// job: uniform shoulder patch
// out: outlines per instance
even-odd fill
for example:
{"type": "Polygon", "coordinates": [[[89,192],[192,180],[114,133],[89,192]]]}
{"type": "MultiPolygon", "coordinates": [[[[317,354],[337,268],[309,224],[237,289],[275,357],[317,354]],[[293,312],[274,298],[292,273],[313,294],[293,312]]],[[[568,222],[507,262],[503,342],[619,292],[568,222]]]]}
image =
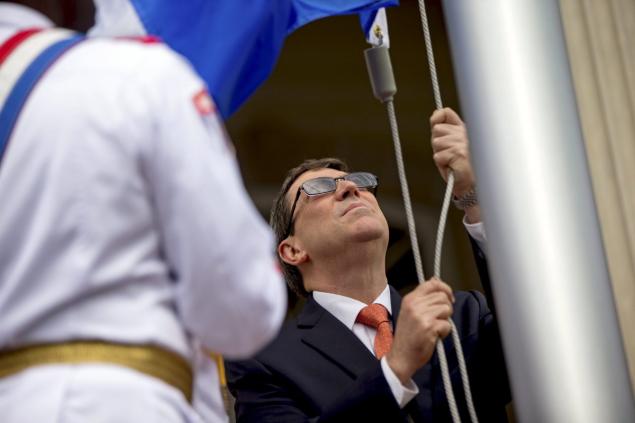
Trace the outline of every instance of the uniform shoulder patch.
{"type": "Polygon", "coordinates": [[[211,96],[205,87],[192,96],[192,102],[196,111],[200,115],[201,120],[212,136],[212,139],[224,141],[224,144],[227,149],[235,154],[235,150],[229,136],[223,123],[221,117],[211,96]]]}
{"type": "Polygon", "coordinates": [[[193,102],[196,109],[201,116],[207,116],[216,113],[216,107],[209,93],[206,89],[202,89],[197,93],[193,97],[193,102]]]}

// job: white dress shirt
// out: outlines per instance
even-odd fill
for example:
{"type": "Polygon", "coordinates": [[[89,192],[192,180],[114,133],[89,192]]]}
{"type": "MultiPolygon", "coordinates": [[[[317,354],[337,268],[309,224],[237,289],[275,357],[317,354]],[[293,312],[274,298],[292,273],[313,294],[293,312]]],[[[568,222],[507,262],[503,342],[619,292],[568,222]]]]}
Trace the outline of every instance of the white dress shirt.
{"type": "MultiPolygon", "coordinates": [[[[69,50],[53,65],[33,90],[17,122],[0,168],[0,349],[75,339],[99,339],[124,343],[161,345],[197,363],[201,355],[193,341],[232,358],[248,357],[267,343],[277,332],[286,311],[284,283],[274,263],[274,238],[269,228],[251,202],[243,186],[236,161],[219,117],[214,113],[205,114],[195,107],[194,97],[205,87],[186,62],[163,45],[111,39],[90,39],[69,50]]],[[[25,7],[0,2],[0,44],[22,28],[52,26],[47,18],[25,7]]],[[[39,370],[34,369],[0,380],[0,409],[21,405],[25,414],[36,409],[18,393],[30,396],[34,390],[15,388],[39,370]]],[[[222,411],[215,367],[210,366],[204,384],[220,416],[222,411]]],[[[62,390],[72,387],[73,376],[67,366],[59,366],[62,390]]],[[[48,401],[53,415],[64,396],[52,391],[43,401],[48,401]]],[[[117,407],[112,407],[111,421],[117,421],[117,407]]],[[[37,383],[45,383],[38,372],[37,383]]],[[[25,415],[23,421],[37,421],[25,415]]]]}

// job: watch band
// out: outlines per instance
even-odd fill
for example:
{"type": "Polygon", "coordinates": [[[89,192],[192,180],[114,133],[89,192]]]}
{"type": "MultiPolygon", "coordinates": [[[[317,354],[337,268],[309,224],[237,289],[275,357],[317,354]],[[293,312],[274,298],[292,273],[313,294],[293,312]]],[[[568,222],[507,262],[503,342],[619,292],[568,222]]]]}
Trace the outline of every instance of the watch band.
{"type": "Polygon", "coordinates": [[[453,195],[452,200],[456,208],[460,210],[464,210],[473,206],[478,205],[478,199],[476,191],[473,187],[471,190],[464,194],[458,197],[453,195]]]}

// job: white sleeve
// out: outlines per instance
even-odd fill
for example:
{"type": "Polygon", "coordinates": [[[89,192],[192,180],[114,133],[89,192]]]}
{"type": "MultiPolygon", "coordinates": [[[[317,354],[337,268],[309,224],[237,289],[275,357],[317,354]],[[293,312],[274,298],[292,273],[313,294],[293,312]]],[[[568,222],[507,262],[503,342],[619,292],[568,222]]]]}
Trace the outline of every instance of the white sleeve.
{"type": "Polygon", "coordinates": [[[469,234],[476,242],[485,255],[487,252],[487,241],[486,234],[483,222],[474,223],[472,224],[467,222],[466,217],[464,217],[463,222],[464,226],[469,234]]]}
{"type": "Polygon", "coordinates": [[[420,391],[412,379],[410,379],[408,385],[402,385],[399,379],[394,373],[387,362],[386,356],[381,359],[381,365],[384,376],[385,377],[393,395],[401,408],[404,408],[420,391]]]}
{"type": "Polygon", "coordinates": [[[231,358],[241,358],[254,354],[276,335],[286,312],[286,290],[274,256],[275,249],[273,233],[252,203],[244,187],[234,155],[220,118],[215,111],[206,115],[195,107],[194,97],[204,89],[204,85],[187,64],[174,54],[165,54],[160,63],[146,64],[160,68],[155,85],[147,87],[157,91],[151,105],[156,115],[154,140],[149,144],[146,167],[152,189],[166,260],[175,278],[178,311],[187,330],[198,338],[206,347],[231,358]]]}

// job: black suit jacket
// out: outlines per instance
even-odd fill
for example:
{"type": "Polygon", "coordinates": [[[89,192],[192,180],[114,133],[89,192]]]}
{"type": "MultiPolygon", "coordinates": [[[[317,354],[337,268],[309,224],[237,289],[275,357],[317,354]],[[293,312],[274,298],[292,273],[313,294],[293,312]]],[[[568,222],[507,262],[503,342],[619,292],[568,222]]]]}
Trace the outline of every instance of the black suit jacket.
{"type": "MultiPolygon", "coordinates": [[[[277,338],[254,359],[227,363],[229,386],[236,399],[236,413],[239,422],[365,421],[374,422],[405,422],[408,414],[416,422],[451,422],[442,382],[437,354],[414,375],[413,379],[421,391],[404,409],[400,409],[381,370],[380,363],[352,332],[310,297],[299,316],[285,325],[277,338]]],[[[506,372],[495,320],[482,293],[471,292],[456,292],[453,318],[461,339],[471,383],[474,401],[481,423],[507,421],[504,407],[510,398],[506,372]]],[[[444,342],[455,393],[463,421],[469,421],[454,347],[449,336],[444,342]]],[[[400,295],[391,287],[391,295],[393,324],[397,322],[401,301],[400,295]]]]}

